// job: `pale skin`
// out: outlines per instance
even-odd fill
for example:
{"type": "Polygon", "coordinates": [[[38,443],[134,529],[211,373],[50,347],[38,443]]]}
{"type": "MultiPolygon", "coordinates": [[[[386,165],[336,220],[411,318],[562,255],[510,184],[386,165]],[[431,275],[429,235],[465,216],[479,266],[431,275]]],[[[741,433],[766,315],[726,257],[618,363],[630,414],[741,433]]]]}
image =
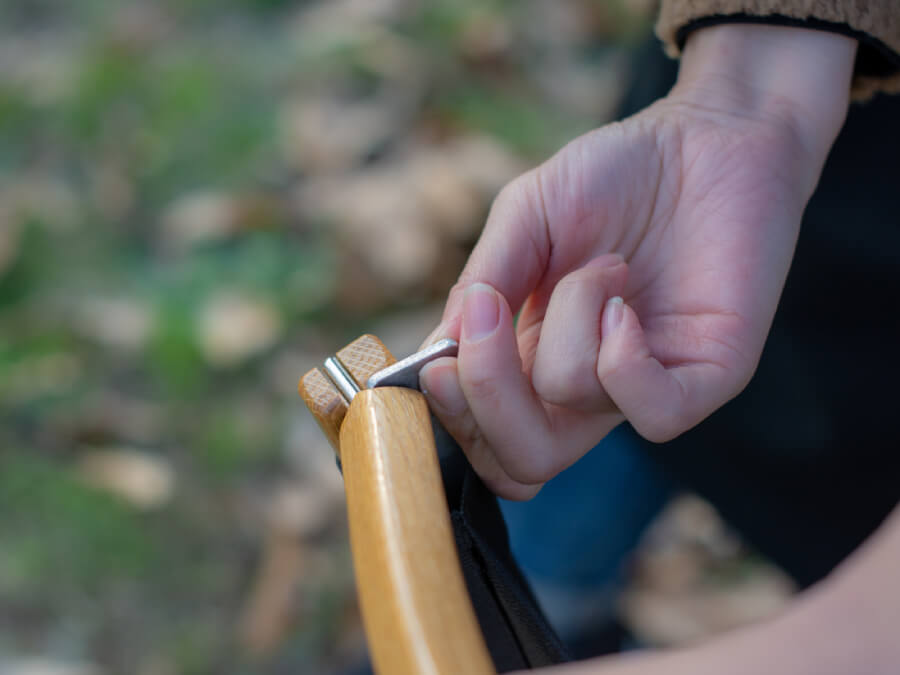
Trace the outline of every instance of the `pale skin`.
{"type": "Polygon", "coordinates": [[[643,653],[596,660],[538,671],[552,675],[894,675],[900,671],[900,646],[897,641],[900,628],[900,510],[896,510],[874,536],[827,579],[803,595],[783,614],[775,618],[686,649],[643,653]]]}
{"type": "MultiPolygon", "coordinates": [[[[677,83],[668,96],[633,117],[578,138],[545,163],[509,184],[495,201],[482,236],[448,300],[441,324],[428,340],[449,336],[460,340],[459,358],[438,360],[422,370],[421,381],[434,411],[462,446],[476,471],[499,496],[526,500],[625,419],[649,441],[666,441],[688,430],[742,390],[754,372],[790,265],[803,211],[845,117],[857,42],[837,34],[773,26],[723,25],[694,31],[685,47],[677,83]]],[[[883,627],[900,625],[900,588],[894,579],[900,554],[900,515],[833,580],[808,595],[782,618],[710,644],[681,652],[601,662],[564,671],[615,675],[637,673],[895,673],[900,657],[883,627]],[[817,643],[839,629],[836,619],[844,608],[862,620],[855,595],[871,596],[873,615],[889,624],[866,623],[866,632],[842,630],[843,638],[816,649],[817,643]],[[834,656],[841,645],[857,659],[853,668],[834,656]],[[852,635],[879,652],[873,655],[848,642],[852,635]]]]}

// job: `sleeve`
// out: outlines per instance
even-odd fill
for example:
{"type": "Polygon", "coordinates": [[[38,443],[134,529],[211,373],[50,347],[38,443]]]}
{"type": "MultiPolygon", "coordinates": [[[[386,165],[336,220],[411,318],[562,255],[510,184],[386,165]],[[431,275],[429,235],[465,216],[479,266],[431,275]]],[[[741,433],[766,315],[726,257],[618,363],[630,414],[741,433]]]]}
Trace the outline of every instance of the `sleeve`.
{"type": "Polygon", "coordinates": [[[855,38],[859,43],[851,94],[857,100],[869,98],[876,92],[900,93],[900,3],[896,0],[662,0],[656,31],[670,56],[678,56],[689,34],[698,28],[725,23],[761,23],[832,31],[855,38]]]}

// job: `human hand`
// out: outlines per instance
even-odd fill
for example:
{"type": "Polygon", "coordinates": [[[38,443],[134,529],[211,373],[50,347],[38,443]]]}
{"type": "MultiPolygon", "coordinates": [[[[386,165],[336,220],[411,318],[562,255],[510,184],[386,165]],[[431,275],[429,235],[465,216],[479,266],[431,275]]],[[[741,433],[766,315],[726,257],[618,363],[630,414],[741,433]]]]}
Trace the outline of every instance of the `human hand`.
{"type": "Polygon", "coordinates": [[[448,300],[441,325],[431,336],[460,339],[459,358],[438,360],[422,370],[421,381],[436,414],[465,450],[474,468],[496,493],[515,500],[533,496],[545,481],[572,463],[625,418],[649,441],[665,441],[692,427],[744,388],[756,366],[789,267],[802,213],[845,115],[856,43],[842,35],[768,26],[724,25],[695,31],[685,49],[677,85],[668,96],[630,119],[601,128],[572,142],[550,160],[509,184],[495,201],[482,236],[448,300]]]}

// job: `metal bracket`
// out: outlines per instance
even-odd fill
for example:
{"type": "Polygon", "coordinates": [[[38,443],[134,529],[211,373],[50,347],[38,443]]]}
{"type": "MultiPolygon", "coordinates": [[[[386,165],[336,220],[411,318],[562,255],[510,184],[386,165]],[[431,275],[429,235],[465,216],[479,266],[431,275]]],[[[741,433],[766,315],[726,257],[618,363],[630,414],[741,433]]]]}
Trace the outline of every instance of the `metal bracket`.
{"type": "MultiPolygon", "coordinates": [[[[451,339],[443,339],[418,352],[411,355],[375,373],[367,380],[365,388],[373,388],[387,386],[395,386],[420,390],[419,379],[419,372],[428,363],[445,356],[456,356],[458,352],[458,343],[451,339]]],[[[361,389],[336,357],[329,357],[324,362],[323,371],[348,404],[361,389]]]]}
{"type": "Polygon", "coordinates": [[[427,364],[439,358],[447,356],[456,356],[458,352],[458,343],[452,339],[443,339],[416,353],[398,362],[379,371],[371,376],[366,383],[366,388],[374,388],[384,386],[395,386],[419,390],[419,372],[427,364]]]}
{"type": "MultiPolygon", "coordinates": [[[[426,364],[445,356],[456,356],[458,352],[458,342],[451,339],[443,339],[375,373],[366,382],[366,388],[393,386],[420,390],[419,373],[426,364]]],[[[349,404],[360,389],[351,375],[336,357],[329,357],[324,363],[323,372],[345,400],[349,404]]],[[[438,456],[442,457],[451,452],[457,447],[452,438],[432,413],[431,419],[438,456]]],[[[336,460],[339,470],[341,466],[339,456],[336,460]]]]}

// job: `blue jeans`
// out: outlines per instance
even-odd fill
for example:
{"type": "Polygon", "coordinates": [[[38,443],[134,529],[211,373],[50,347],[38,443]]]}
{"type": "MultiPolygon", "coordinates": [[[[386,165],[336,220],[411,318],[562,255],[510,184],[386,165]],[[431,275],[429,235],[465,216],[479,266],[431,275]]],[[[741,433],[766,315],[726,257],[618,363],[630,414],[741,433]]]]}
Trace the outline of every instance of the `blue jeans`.
{"type": "Polygon", "coordinates": [[[610,617],[615,595],[620,586],[623,565],[649,523],[667,502],[676,486],[639,447],[642,442],[628,425],[621,425],[574,465],[546,484],[539,494],[529,502],[500,501],[507,524],[513,553],[531,583],[548,617],[562,635],[585,623],[610,617]]]}

